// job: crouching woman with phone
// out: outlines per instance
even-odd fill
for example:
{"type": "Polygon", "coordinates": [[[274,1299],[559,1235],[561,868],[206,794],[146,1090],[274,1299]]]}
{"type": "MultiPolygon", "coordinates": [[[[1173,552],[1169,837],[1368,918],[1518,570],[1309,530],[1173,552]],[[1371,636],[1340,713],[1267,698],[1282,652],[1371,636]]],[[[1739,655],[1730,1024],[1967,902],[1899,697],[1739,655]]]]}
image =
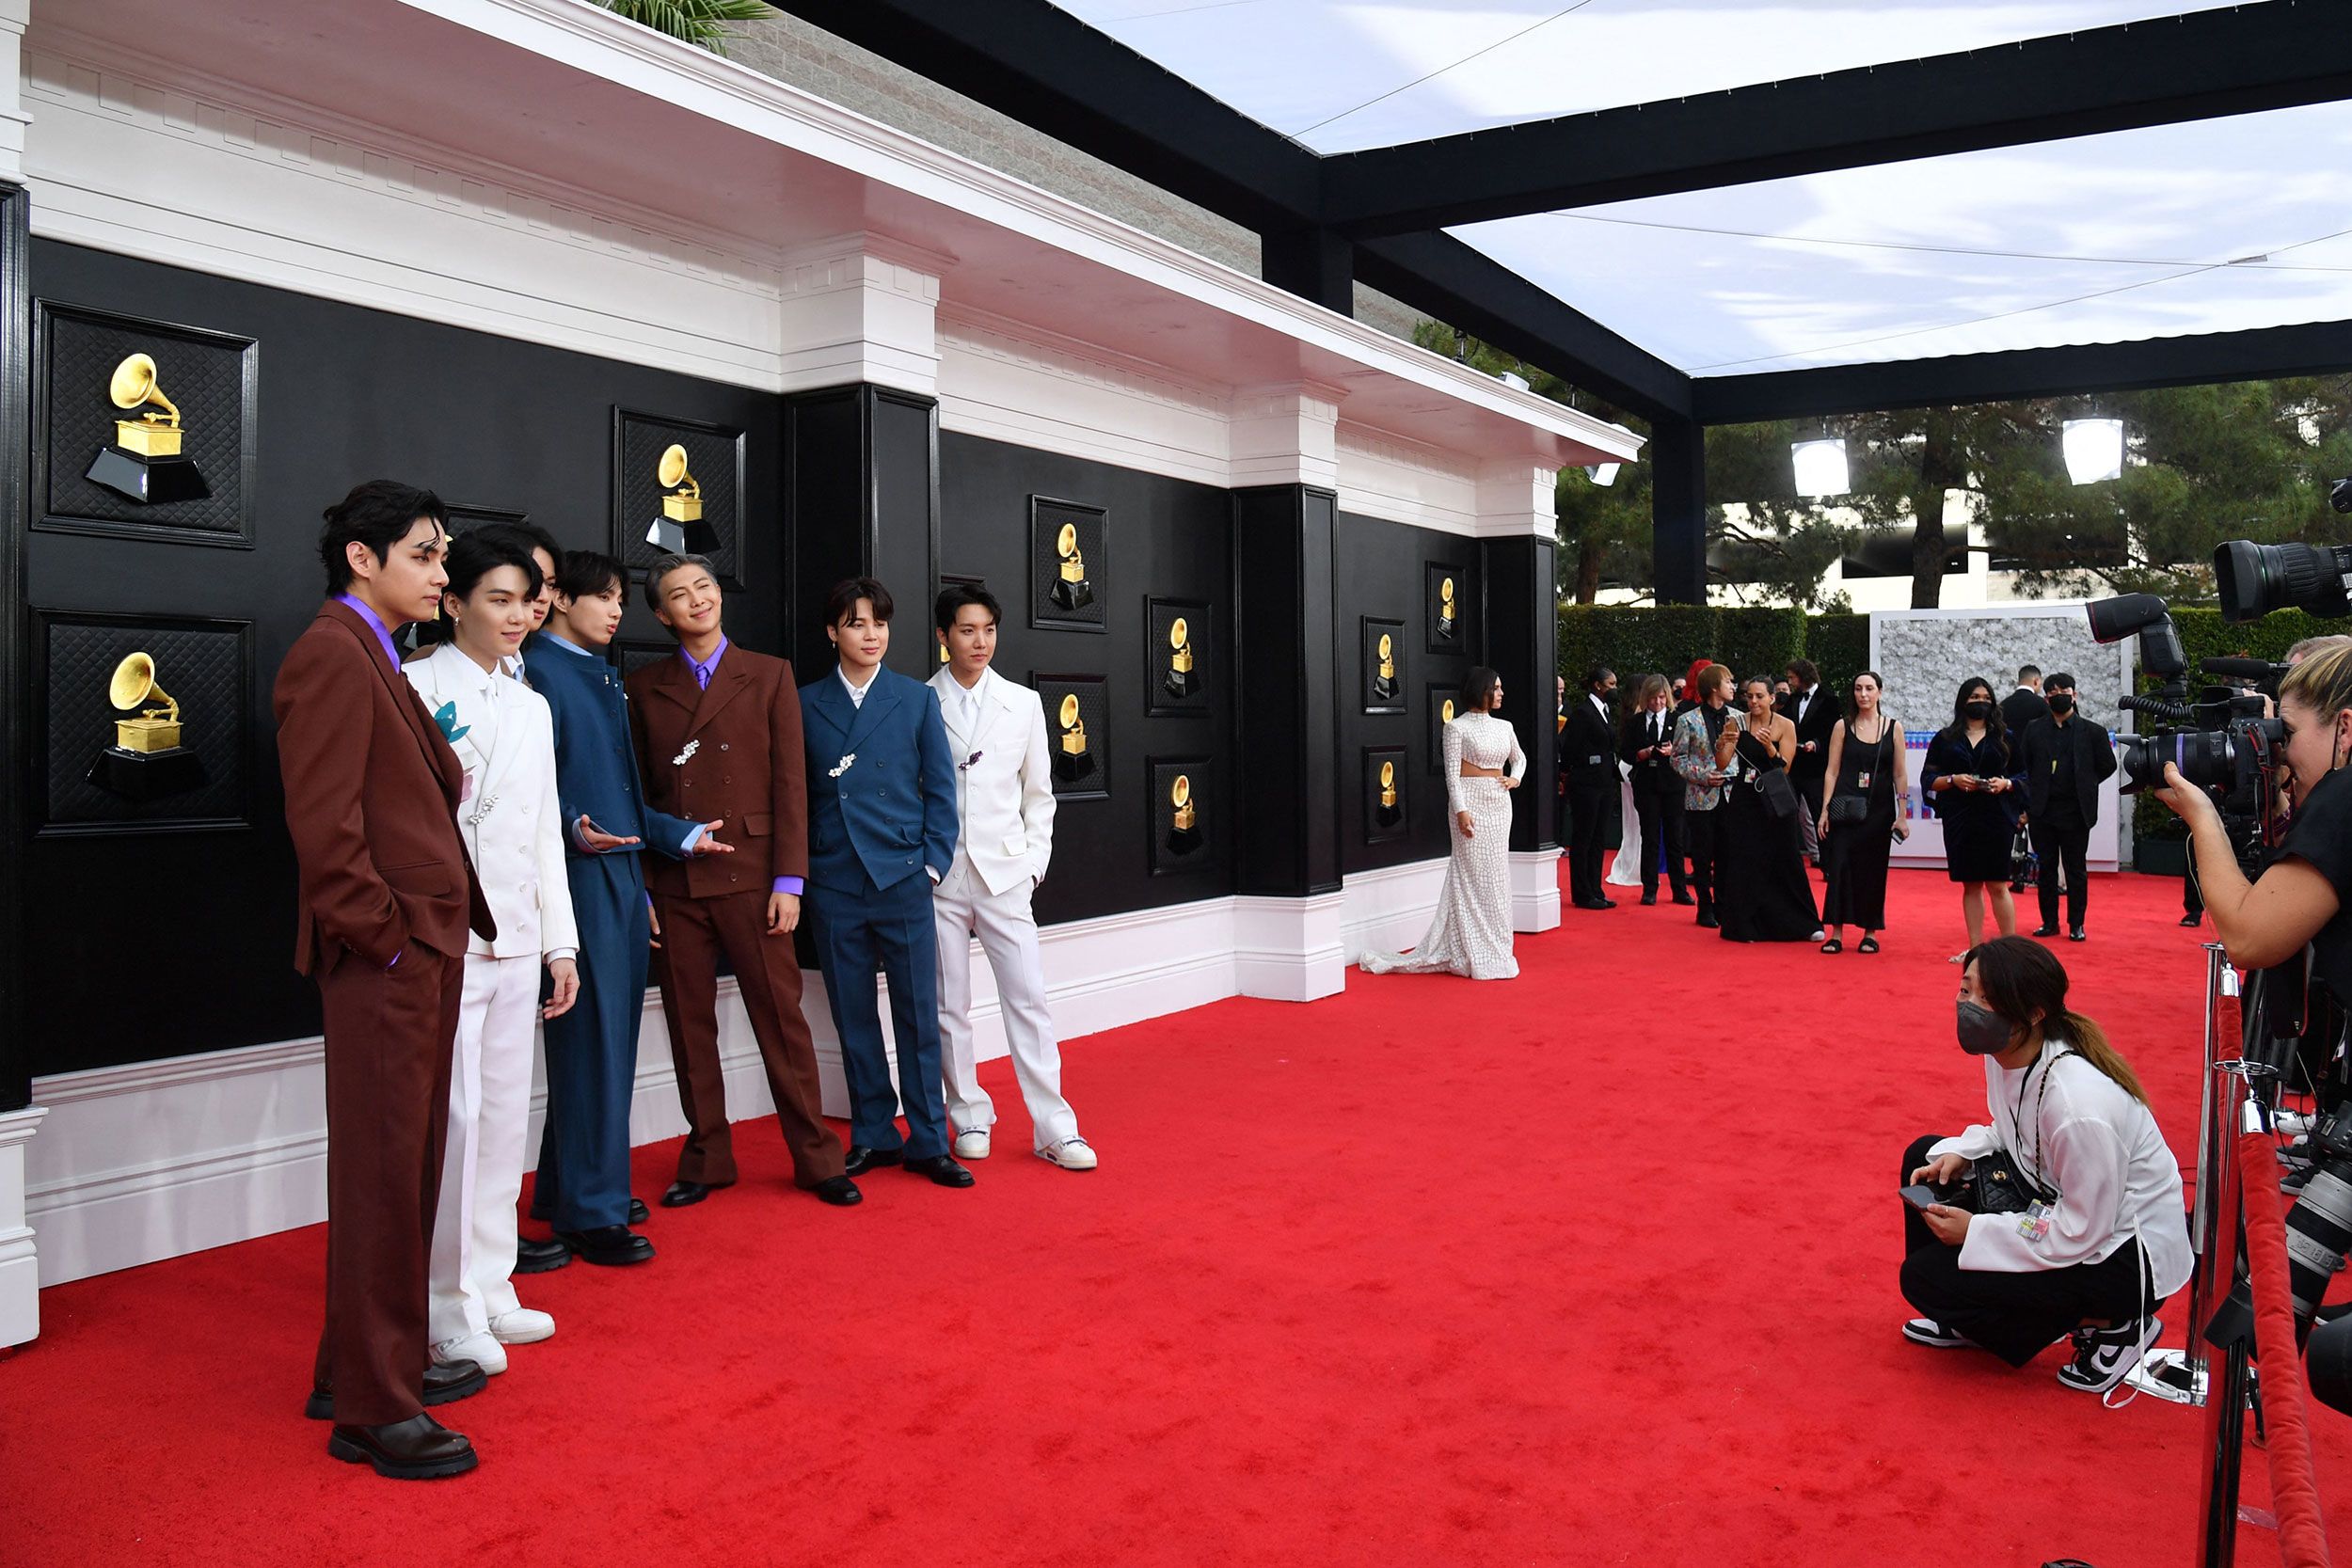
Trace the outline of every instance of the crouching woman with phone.
{"type": "Polygon", "coordinates": [[[2155,1309],[2188,1280],[2192,1260],[2178,1164],[2157,1128],[2137,1077],[2093,1022],[2066,1006],[2068,978],[2057,958],[2037,942],[2011,935],[1984,943],[1965,954],[1956,1028],[1962,1050],[1985,1059],[1989,1121],[1953,1137],[1915,1141],[1903,1159],[1906,1255],[1900,1273],[1902,1294],[1923,1315],[1903,1324],[1905,1338],[1936,1349],[1977,1345],[2021,1368],[2059,1338],[2072,1337],[2074,1355],[2057,1375],[2068,1386],[2104,1394],[2119,1383],[2162,1332],[2155,1309]]]}

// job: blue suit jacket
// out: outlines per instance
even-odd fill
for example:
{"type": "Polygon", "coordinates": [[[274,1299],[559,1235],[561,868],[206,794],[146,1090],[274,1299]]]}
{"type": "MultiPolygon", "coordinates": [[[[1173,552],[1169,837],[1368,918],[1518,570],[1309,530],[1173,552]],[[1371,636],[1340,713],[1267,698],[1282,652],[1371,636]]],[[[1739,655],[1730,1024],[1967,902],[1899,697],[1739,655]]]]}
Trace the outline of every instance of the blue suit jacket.
{"type": "Polygon", "coordinates": [[[928,686],[883,668],[878,670],[862,704],[854,704],[834,671],[800,689],[807,765],[810,881],[815,886],[852,893],[862,892],[868,879],[876,888],[888,888],[928,865],[944,877],[952,864],[958,838],[955,766],[938,701],[928,686]]]}
{"type": "MultiPolygon", "coordinates": [[[[620,672],[603,658],[580,655],[534,634],[524,645],[525,679],[548,704],[553,717],[559,798],[568,854],[588,855],[577,837],[576,826],[583,813],[608,834],[643,839],[644,845],[675,858],[680,856],[687,835],[698,824],[656,811],[644,804],[620,672]]],[[[608,854],[636,853],[633,846],[608,854]]]]}

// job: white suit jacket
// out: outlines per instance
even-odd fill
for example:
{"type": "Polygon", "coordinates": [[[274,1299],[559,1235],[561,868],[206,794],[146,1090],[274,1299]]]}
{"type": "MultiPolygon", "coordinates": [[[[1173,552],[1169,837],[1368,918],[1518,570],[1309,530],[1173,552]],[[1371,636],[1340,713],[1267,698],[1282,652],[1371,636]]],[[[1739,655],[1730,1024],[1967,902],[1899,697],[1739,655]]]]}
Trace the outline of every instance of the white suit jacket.
{"type": "Polygon", "coordinates": [[[451,642],[404,665],[404,673],[437,717],[446,704],[455,707],[443,732],[459,731],[451,743],[466,773],[465,793],[455,815],[497,925],[495,942],[472,936],[468,951],[500,958],[575,956],[579,943],[566,874],[550,710],[545,698],[503,673],[486,682],[499,706],[495,716],[485,714],[484,672],[451,642]]]}
{"type": "Polygon", "coordinates": [[[1055,808],[1046,725],[1041,700],[1034,690],[1004,679],[992,669],[984,672],[977,687],[979,717],[977,725],[966,723],[963,690],[947,668],[936,671],[930,682],[939,699],[955,763],[961,846],[990,894],[1000,895],[1028,880],[1041,880],[1050,863],[1055,808]]]}

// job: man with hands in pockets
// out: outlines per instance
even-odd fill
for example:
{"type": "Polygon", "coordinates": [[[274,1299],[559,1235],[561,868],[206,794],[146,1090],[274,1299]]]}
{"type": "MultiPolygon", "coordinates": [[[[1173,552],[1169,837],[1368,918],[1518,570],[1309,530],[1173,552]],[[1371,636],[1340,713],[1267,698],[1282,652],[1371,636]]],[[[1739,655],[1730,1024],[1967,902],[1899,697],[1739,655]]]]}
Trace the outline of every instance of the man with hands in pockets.
{"type": "Polygon", "coordinates": [[[996,598],[977,585],[952,585],[938,594],[934,626],[948,660],[931,678],[954,755],[960,829],[955,863],[934,890],[944,1092],[958,1158],[987,1158],[995,1109],[977,1077],[971,1010],[970,941],[977,934],[996,979],[1001,1013],[1039,1157],[1067,1170],[1093,1170],[1098,1163],[1060,1089],[1060,1061],[1043,981],[1031,895],[1050,863],[1055,809],[1045,717],[1039,694],[993,672],[1000,610],[996,598]]]}

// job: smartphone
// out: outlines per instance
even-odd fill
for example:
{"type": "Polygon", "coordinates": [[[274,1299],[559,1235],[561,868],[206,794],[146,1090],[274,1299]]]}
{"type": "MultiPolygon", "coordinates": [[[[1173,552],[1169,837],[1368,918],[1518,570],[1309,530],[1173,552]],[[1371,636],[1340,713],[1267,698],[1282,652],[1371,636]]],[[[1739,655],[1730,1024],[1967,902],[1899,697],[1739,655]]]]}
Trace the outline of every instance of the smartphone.
{"type": "Polygon", "coordinates": [[[1905,1202],[1915,1209],[1923,1211],[1938,1205],[1939,1201],[1931,1186],[1924,1184],[1905,1184],[1899,1189],[1899,1195],[1905,1202]]]}

